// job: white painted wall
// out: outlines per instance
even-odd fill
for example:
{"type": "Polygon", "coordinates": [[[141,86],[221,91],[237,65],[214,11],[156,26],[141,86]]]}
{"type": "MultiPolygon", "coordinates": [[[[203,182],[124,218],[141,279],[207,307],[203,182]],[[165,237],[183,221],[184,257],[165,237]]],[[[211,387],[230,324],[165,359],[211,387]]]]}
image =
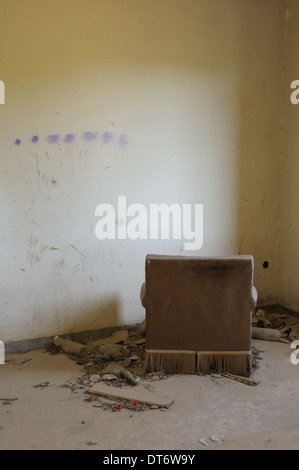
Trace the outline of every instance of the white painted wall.
{"type": "Polygon", "coordinates": [[[276,186],[279,180],[281,88],[284,1],[280,0],[55,0],[41,2],[37,0],[1,1],[0,79],[5,83],[5,105],[0,106],[0,228],[1,268],[0,279],[0,338],[5,341],[39,337],[138,322],[145,317],[139,298],[139,290],[144,278],[144,261],[147,253],[214,255],[253,254],[256,265],[256,284],[261,299],[269,301],[277,297],[279,290],[277,207],[279,202],[276,186]],[[95,209],[101,203],[117,204],[118,195],[126,195],[128,203],[204,204],[204,242],[201,251],[184,252],[182,240],[98,240],[95,235],[95,209]],[[97,139],[88,142],[82,137],[84,132],[97,132],[97,139]],[[56,143],[47,142],[48,135],[60,135],[56,143]],[[75,135],[72,143],[63,140],[67,134],[75,135]],[[105,142],[102,135],[111,133],[111,142],[105,142]],[[261,266],[266,258],[270,264],[266,271],[261,266]],[[33,135],[40,138],[35,144],[31,140],[33,135]]]}

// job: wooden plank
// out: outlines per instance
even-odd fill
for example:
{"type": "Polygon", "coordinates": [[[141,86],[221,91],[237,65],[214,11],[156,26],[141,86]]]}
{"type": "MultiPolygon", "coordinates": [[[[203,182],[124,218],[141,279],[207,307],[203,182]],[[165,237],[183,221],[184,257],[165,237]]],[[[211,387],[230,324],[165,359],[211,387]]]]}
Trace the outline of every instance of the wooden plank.
{"type": "Polygon", "coordinates": [[[86,393],[94,394],[116,398],[126,400],[131,402],[135,401],[152,406],[156,406],[164,408],[168,408],[174,401],[174,399],[169,397],[165,397],[154,393],[142,391],[134,389],[123,389],[115,387],[104,385],[99,383],[90,388],[86,393]]]}
{"type": "Polygon", "coordinates": [[[250,386],[255,386],[259,383],[252,380],[248,379],[244,377],[237,376],[233,374],[231,374],[227,372],[228,373],[222,373],[221,375],[228,378],[232,378],[231,379],[250,386]]]}

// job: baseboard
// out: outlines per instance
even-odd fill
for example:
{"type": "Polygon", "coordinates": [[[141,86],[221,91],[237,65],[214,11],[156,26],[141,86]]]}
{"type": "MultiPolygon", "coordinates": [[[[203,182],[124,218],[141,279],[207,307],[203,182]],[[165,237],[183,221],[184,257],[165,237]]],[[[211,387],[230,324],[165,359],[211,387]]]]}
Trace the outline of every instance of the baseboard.
{"type": "MultiPolygon", "coordinates": [[[[5,354],[13,353],[17,353],[26,352],[31,350],[42,349],[46,349],[50,347],[53,343],[53,339],[55,335],[53,336],[13,341],[5,343],[5,354]]],[[[91,330],[79,332],[60,335],[59,336],[63,338],[69,338],[80,343],[85,344],[88,340],[108,337],[118,330],[122,329],[126,329],[130,326],[126,326],[118,327],[108,327],[100,329],[95,330],[91,330]]]]}

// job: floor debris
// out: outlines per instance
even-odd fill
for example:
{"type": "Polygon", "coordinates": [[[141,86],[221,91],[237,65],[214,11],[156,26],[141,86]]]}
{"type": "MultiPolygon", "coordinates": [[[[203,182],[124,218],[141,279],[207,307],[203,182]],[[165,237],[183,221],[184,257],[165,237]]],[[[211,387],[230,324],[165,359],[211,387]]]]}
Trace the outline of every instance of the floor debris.
{"type": "Polygon", "coordinates": [[[118,378],[123,378],[127,380],[130,384],[134,385],[138,385],[139,381],[139,378],[135,378],[130,371],[127,370],[123,367],[119,367],[114,369],[110,372],[118,378]]]}
{"type": "Polygon", "coordinates": [[[53,341],[56,347],[60,348],[64,353],[70,354],[76,356],[83,356],[87,353],[87,349],[86,346],[85,346],[80,343],[74,341],[67,338],[62,338],[58,336],[55,336],[53,341]]]}
{"type": "Polygon", "coordinates": [[[199,442],[205,446],[209,446],[211,443],[212,442],[217,443],[221,443],[225,440],[223,436],[216,436],[210,435],[206,438],[202,438],[197,442],[199,442]]]}
{"type": "Polygon", "coordinates": [[[254,339],[260,339],[274,341],[289,342],[299,337],[299,321],[298,314],[278,305],[269,306],[261,308],[257,308],[252,318],[252,330],[254,339]]]}
{"type": "Polygon", "coordinates": [[[49,386],[49,382],[43,382],[34,386],[36,388],[45,388],[49,386]]]}
{"type": "Polygon", "coordinates": [[[0,400],[3,406],[4,405],[12,405],[13,402],[19,399],[15,398],[0,398],[0,400]]]}
{"type": "Polygon", "coordinates": [[[136,389],[117,389],[98,383],[85,392],[91,394],[96,394],[108,397],[118,398],[124,400],[128,401],[132,403],[136,401],[139,403],[153,406],[157,406],[160,408],[164,408],[168,409],[171,404],[173,404],[174,400],[173,398],[162,397],[162,396],[157,394],[144,391],[136,391],[136,389]]]}
{"type": "MultiPolygon", "coordinates": [[[[64,386],[70,390],[69,399],[76,393],[83,391],[90,396],[85,400],[93,402],[93,406],[103,410],[118,411],[124,408],[136,411],[142,411],[149,409],[167,410],[171,402],[167,401],[165,406],[161,403],[156,404],[152,383],[166,379],[170,376],[162,370],[148,373],[145,372],[145,355],[146,325],[145,320],[139,324],[131,327],[118,330],[108,337],[102,338],[90,338],[82,344],[69,338],[62,338],[55,336],[52,347],[49,351],[52,354],[63,352],[83,367],[83,376],[64,386]],[[140,399],[140,383],[142,383],[144,392],[147,396],[140,399]],[[99,399],[100,395],[113,402],[105,402],[99,399]],[[121,408],[116,408],[117,404],[121,404],[121,408]]],[[[299,325],[298,316],[282,311],[276,307],[268,309],[264,308],[257,308],[252,320],[252,332],[258,332],[263,339],[268,335],[286,341],[290,341],[299,337],[299,325]]],[[[210,374],[211,379],[220,385],[225,384],[225,377],[254,387],[259,383],[247,378],[227,373],[228,374],[210,374]]],[[[262,359],[261,352],[252,345],[252,373],[258,368],[258,362],[262,359]]],[[[44,388],[49,385],[45,382],[35,386],[44,388]]]]}
{"type": "Polygon", "coordinates": [[[90,441],[86,442],[86,445],[90,446],[97,445],[98,445],[98,441],[94,440],[96,441],[90,441]]]}

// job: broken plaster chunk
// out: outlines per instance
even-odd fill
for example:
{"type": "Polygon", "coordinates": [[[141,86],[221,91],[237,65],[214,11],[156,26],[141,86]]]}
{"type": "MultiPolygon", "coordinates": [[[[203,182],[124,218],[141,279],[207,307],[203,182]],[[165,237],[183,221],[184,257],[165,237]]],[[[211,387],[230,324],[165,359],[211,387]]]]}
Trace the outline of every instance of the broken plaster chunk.
{"type": "Polygon", "coordinates": [[[209,446],[209,444],[208,439],[205,438],[199,439],[198,443],[199,442],[205,446],[209,446]]]}
{"type": "Polygon", "coordinates": [[[117,343],[123,343],[127,340],[128,336],[128,334],[127,330],[123,329],[124,330],[118,330],[114,332],[111,336],[97,339],[89,342],[88,345],[89,349],[93,350],[100,346],[105,345],[112,345],[116,348],[122,348],[122,345],[117,343]]]}
{"type": "Polygon", "coordinates": [[[133,361],[136,361],[140,359],[140,357],[136,355],[133,355],[129,358],[133,361]]]}
{"type": "Polygon", "coordinates": [[[220,443],[220,442],[224,442],[224,436],[217,436],[209,435],[208,438],[210,441],[220,443]]]}
{"type": "Polygon", "coordinates": [[[116,376],[112,374],[103,374],[102,377],[103,380],[111,381],[112,380],[116,380],[116,376]]]}
{"type": "Polygon", "coordinates": [[[124,367],[128,367],[130,366],[132,361],[131,358],[127,358],[123,361],[122,362],[122,366],[124,367]]]}
{"type": "Polygon", "coordinates": [[[123,358],[124,354],[123,353],[123,348],[121,345],[103,344],[97,344],[90,348],[90,352],[104,356],[111,359],[116,360],[123,358]]]}
{"type": "Polygon", "coordinates": [[[70,354],[75,356],[79,356],[79,357],[84,355],[87,354],[87,348],[83,345],[74,341],[68,339],[62,338],[58,337],[60,336],[55,336],[53,341],[55,345],[60,347],[64,353],[70,354]]]}
{"type": "Polygon", "coordinates": [[[222,436],[216,436],[210,435],[206,438],[202,438],[197,442],[199,442],[205,446],[209,446],[211,442],[220,443],[224,442],[224,437],[222,436]]]}
{"type": "Polygon", "coordinates": [[[293,340],[299,339],[299,323],[297,324],[292,326],[292,328],[290,334],[290,339],[293,340]]]}
{"type": "Polygon", "coordinates": [[[262,318],[266,316],[266,311],[262,309],[258,309],[258,310],[255,315],[257,316],[255,317],[262,318]]]}
{"type": "Polygon", "coordinates": [[[39,384],[35,385],[35,388],[40,388],[38,387],[42,388],[45,388],[49,386],[49,382],[47,381],[48,382],[43,382],[39,384]]]}

